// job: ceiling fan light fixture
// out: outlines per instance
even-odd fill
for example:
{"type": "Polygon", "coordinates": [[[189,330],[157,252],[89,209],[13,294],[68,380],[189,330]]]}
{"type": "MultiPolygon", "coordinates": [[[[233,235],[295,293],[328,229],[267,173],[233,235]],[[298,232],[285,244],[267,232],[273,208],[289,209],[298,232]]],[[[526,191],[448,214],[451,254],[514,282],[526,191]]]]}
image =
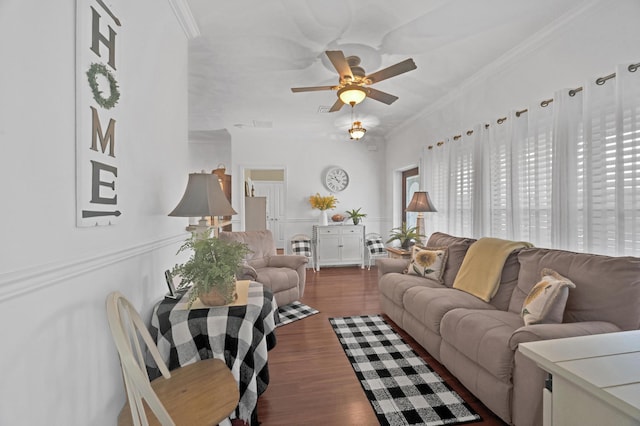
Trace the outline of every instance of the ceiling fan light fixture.
{"type": "Polygon", "coordinates": [[[366,133],[366,129],[362,127],[362,123],[359,121],[354,121],[351,127],[348,131],[352,140],[358,140],[362,138],[365,134],[366,133]]]}
{"type": "Polygon", "coordinates": [[[366,91],[362,87],[355,85],[348,85],[338,90],[337,94],[341,101],[345,104],[349,104],[354,105],[359,103],[363,101],[366,97],[366,91]]]}

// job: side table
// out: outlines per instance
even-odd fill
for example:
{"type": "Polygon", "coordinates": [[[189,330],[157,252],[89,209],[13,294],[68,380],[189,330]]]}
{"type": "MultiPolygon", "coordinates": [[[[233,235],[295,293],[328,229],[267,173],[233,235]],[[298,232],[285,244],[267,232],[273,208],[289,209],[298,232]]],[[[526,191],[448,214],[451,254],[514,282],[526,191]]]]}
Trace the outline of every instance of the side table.
{"type": "Polygon", "coordinates": [[[543,425],[548,426],[599,425],[640,426],[640,330],[628,331],[523,343],[519,344],[519,351],[552,376],[551,391],[545,389],[543,425]]]}
{"type": "MultiPolygon", "coordinates": [[[[187,309],[188,292],[181,293],[178,299],[164,299],[155,306],[152,313],[150,332],[169,370],[196,362],[201,359],[214,358],[224,360],[232,372],[239,386],[240,401],[235,413],[235,418],[243,419],[253,425],[258,424],[256,407],[258,396],[266,390],[269,380],[267,351],[276,345],[275,328],[279,318],[276,303],[270,290],[256,282],[238,281],[238,285],[248,285],[247,301],[246,305],[208,307],[187,309]]],[[[159,376],[159,372],[151,359],[147,365],[151,379],[159,376]]]]}
{"type": "Polygon", "coordinates": [[[388,257],[393,258],[410,259],[411,257],[411,251],[392,247],[387,247],[388,257]]]}

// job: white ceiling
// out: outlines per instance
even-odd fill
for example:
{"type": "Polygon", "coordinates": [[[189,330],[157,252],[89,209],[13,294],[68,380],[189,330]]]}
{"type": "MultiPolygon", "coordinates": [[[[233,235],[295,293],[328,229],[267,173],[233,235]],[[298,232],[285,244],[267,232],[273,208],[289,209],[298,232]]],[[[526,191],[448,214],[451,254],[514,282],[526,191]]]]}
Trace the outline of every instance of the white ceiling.
{"type": "Polygon", "coordinates": [[[361,58],[361,65],[368,74],[409,58],[414,58],[417,69],[377,83],[372,87],[400,97],[395,103],[388,105],[369,99],[356,106],[354,113],[368,131],[365,138],[380,138],[456,88],[468,78],[558,19],[564,19],[585,1],[580,0],[310,0],[186,0],[202,35],[190,41],[189,76],[189,102],[190,130],[203,132],[241,129],[248,132],[271,127],[288,131],[299,129],[311,130],[330,138],[348,139],[347,130],[351,121],[351,108],[346,106],[336,113],[318,112],[321,107],[329,108],[338,99],[335,91],[292,93],[290,87],[335,85],[339,76],[324,54],[325,50],[342,50],[346,56],[355,55],[361,58]]]}

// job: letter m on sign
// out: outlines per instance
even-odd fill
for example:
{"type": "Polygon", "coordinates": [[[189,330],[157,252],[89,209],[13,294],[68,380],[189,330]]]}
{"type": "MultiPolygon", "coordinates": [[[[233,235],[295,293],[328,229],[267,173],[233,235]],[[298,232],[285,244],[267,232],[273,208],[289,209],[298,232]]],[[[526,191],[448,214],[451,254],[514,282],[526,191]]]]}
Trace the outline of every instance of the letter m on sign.
{"type": "Polygon", "coordinates": [[[97,144],[98,140],[99,140],[102,153],[106,152],[107,144],[109,147],[109,157],[115,157],[114,153],[115,149],[115,120],[110,119],[107,129],[103,134],[101,125],[97,110],[91,105],[92,115],[92,137],[91,150],[98,151],[97,144]]]}

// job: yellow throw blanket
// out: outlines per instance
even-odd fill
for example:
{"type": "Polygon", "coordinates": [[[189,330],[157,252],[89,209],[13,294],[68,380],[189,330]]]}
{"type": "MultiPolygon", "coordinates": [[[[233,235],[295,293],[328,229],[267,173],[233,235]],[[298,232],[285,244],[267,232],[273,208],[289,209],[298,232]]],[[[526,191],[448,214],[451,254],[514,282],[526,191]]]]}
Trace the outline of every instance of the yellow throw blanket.
{"type": "Polygon", "coordinates": [[[497,293],[500,282],[503,266],[508,256],[516,249],[533,246],[529,243],[512,241],[495,238],[481,238],[470,246],[464,258],[461,266],[452,287],[467,292],[487,302],[497,293]]]}

